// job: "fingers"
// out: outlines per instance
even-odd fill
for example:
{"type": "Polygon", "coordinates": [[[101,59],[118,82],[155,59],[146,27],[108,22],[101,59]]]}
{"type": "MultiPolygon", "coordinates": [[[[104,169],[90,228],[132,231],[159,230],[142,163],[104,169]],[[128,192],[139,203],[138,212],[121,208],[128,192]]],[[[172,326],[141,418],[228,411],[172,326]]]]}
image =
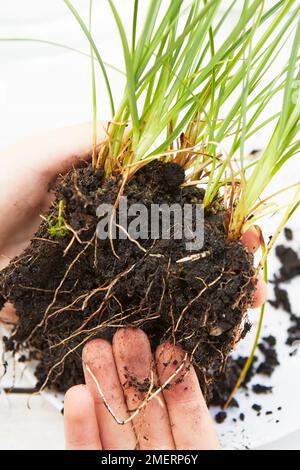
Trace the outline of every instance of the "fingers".
{"type": "Polygon", "coordinates": [[[0,323],[1,323],[7,326],[13,327],[17,324],[18,320],[18,315],[17,317],[16,311],[14,307],[10,302],[6,302],[0,312],[0,323]]]}
{"type": "MultiPolygon", "coordinates": [[[[145,399],[151,383],[153,367],[153,357],[151,351],[149,340],[144,332],[138,329],[126,328],[118,331],[115,335],[113,341],[113,350],[120,381],[123,386],[127,404],[129,410],[136,410],[145,399]]],[[[153,399],[142,409],[134,420],[134,426],[140,449],[175,449],[166,406],[162,394],[160,394],[153,399]]]]}
{"type": "Polygon", "coordinates": [[[242,241],[247,248],[251,253],[255,253],[259,248],[260,246],[260,242],[258,233],[255,227],[251,226],[242,236],[242,241]]]}
{"type": "Polygon", "coordinates": [[[98,450],[102,449],[101,443],[99,435],[97,421],[94,407],[93,400],[86,386],[84,385],[77,385],[68,390],[65,396],[64,411],[65,441],[67,450],[98,450]]]}
{"type": "MultiPolygon", "coordinates": [[[[89,366],[97,381],[107,401],[118,419],[125,420],[128,416],[127,407],[124,398],[123,391],[118,376],[113,356],[111,345],[105,340],[97,339],[88,343],[83,350],[83,362],[89,366]]],[[[93,397],[94,401],[97,420],[99,428],[100,436],[103,448],[111,450],[116,449],[135,449],[136,445],[136,437],[131,423],[124,425],[118,424],[114,418],[106,408],[97,388],[96,384],[92,377],[84,366],[85,377],[87,385],[93,397]]]]}
{"type": "MultiPolygon", "coordinates": [[[[251,253],[255,253],[259,249],[260,245],[259,235],[255,227],[251,226],[242,236],[242,241],[247,248],[251,253]]],[[[261,306],[266,300],[267,294],[267,285],[260,274],[257,279],[257,283],[255,292],[254,292],[252,301],[251,308],[257,308],[261,306]]]]}
{"type": "MultiPolygon", "coordinates": [[[[1,203],[0,226],[0,254],[7,256],[14,256],[22,251],[40,224],[40,216],[49,206],[52,199],[49,193],[49,187],[59,174],[69,170],[72,166],[77,164],[83,159],[87,159],[91,153],[92,141],[92,123],[86,123],[80,125],[54,130],[32,138],[26,138],[8,149],[0,152],[0,161],[4,161],[6,170],[0,174],[0,197],[1,203]]],[[[98,122],[97,139],[98,143],[102,142],[106,135],[107,122],[98,122]]]]}
{"type": "MultiPolygon", "coordinates": [[[[183,368],[179,371],[170,384],[168,388],[164,389],[163,393],[167,406],[176,449],[199,449],[204,450],[212,449],[214,450],[219,449],[219,444],[210,415],[200,388],[194,368],[187,362],[183,368]]],[[[160,383],[162,384],[173,374],[177,371],[186,355],[181,348],[167,343],[159,346],[156,352],[156,360],[160,383]]]]}
{"type": "MultiPolygon", "coordinates": [[[[41,172],[50,179],[54,176],[69,169],[79,159],[86,158],[90,152],[92,147],[93,127],[92,122],[81,124],[53,130],[36,136],[26,138],[16,144],[0,154],[0,158],[9,156],[11,165],[17,163],[19,168],[28,168],[33,169],[37,172],[41,172]]],[[[107,121],[100,121],[97,125],[97,142],[99,143],[106,138],[107,121]]]]}
{"type": "Polygon", "coordinates": [[[256,289],[254,292],[252,301],[251,308],[257,308],[261,306],[266,300],[267,296],[267,285],[263,279],[263,277],[259,274],[257,278],[257,282],[256,289]]]}

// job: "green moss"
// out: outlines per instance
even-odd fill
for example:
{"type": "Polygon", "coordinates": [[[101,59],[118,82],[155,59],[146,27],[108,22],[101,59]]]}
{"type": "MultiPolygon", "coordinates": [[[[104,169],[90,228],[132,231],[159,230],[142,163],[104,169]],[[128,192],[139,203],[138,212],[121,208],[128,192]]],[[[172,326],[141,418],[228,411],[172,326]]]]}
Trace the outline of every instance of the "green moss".
{"type": "Polygon", "coordinates": [[[53,214],[50,215],[47,219],[48,224],[49,226],[48,230],[51,237],[52,238],[61,238],[65,236],[69,233],[69,229],[67,228],[63,214],[64,212],[64,205],[63,200],[60,200],[58,204],[56,206],[57,211],[57,215],[53,214]]]}

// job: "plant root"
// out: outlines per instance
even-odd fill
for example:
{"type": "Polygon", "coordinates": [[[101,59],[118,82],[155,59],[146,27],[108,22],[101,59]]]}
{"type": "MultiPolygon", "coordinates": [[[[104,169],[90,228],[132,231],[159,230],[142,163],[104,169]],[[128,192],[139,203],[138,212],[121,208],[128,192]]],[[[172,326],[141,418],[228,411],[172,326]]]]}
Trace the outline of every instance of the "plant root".
{"type": "MultiPolygon", "coordinates": [[[[202,204],[204,191],[192,186],[180,187],[183,173],[176,165],[169,166],[157,161],[129,175],[125,186],[117,176],[104,181],[103,176],[87,165],[79,169],[73,169],[58,181],[55,188],[56,200],[25,252],[13,260],[0,274],[0,294],[4,300],[13,303],[20,319],[11,337],[6,340],[5,347],[9,351],[29,350],[29,357],[38,360],[36,374],[40,391],[49,385],[63,391],[83,380],[81,353],[85,343],[94,338],[103,338],[110,341],[117,329],[130,326],[143,329],[148,336],[153,351],[164,342],[179,343],[195,367],[203,393],[207,401],[212,400],[214,383],[219,379],[230,352],[243,332],[243,322],[255,287],[253,259],[241,242],[228,240],[225,224],[228,214],[218,201],[206,210],[204,220],[204,246],[192,253],[186,250],[185,239],[173,239],[174,222],[170,220],[170,240],[156,239],[135,240],[119,222],[117,201],[121,194],[127,197],[128,204],[143,203],[148,209],[153,204],[202,204]],[[111,204],[115,209],[116,229],[124,236],[114,239],[114,254],[109,236],[104,240],[96,238],[96,228],[98,223],[97,210],[100,204],[111,204]],[[48,220],[57,220],[59,200],[66,234],[55,238],[50,235],[48,220]]],[[[155,384],[147,400],[157,395],[155,384]]],[[[197,222],[193,219],[193,231],[197,222]]]]}

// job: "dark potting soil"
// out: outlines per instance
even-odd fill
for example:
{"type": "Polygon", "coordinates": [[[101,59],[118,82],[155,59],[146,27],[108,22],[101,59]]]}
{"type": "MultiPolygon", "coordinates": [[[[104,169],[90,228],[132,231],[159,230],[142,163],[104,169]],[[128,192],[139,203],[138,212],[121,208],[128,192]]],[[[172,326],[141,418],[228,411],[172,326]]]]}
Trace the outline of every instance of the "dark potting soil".
{"type": "Polygon", "coordinates": [[[225,411],[221,411],[217,413],[215,417],[215,421],[219,424],[223,423],[226,419],[227,417],[227,413],[225,411]]]}
{"type": "MultiPolygon", "coordinates": [[[[114,254],[110,240],[99,240],[95,235],[98,218],[95,211],[100,204],[115,204],[121,181],[112,178],[104,183],[102,171],[96,173],[87,165],[79,169],[74,169],[60,179],[55,186],[56,201],[27,249],[0,274],[0,293],[4,299],[13,303],[19,316],[19,322],[11,338],[5,340],[6,349],[15,351],[26,347],[39,362],[36,371],[39,387],[46,384],[63,391],[75,384],[83,382],[81,351],[86,341],[96,337],[111,339],[118,325],[140,327],[148,334],[153,349],[164,340],[176,340],[192,357],[206,401],[211,401],[214,385],[223,378],[227,357],[237,341],[248,329],[243,330],[243,321],[255,287],[253,280],[253,258],[239,241],[229,241],[223,224],[224,213],[217,202],[206,213],[204,223],[204,245],[200,252],[205,254],[197,259],[184,259],[198,252],[186,250],[185,239],[146,239],[137,244],[127,238],[113,241],[114,254]],[[51,238],[49,228],[58,222],[59,201],[63,201],[63,216],[69,228],[51,238]]],[[[155,162],[139,171],[127,184],[124,191],[128,204],[142,203],[149,209],[152,204],[199,204],[203,198],[203,190],[195,188],[182,188],[184,173],[180,166],[155,162]]],[[[193,229],[196,223],[194,210],[193,229]]]]}
{"type": "MultiPolygon", "coordinates": [[[[280,261],[281,265],[279,272],[271,282],[274,286],[274,293],[275,299],[268,302],[276,308],[281,308],[290,316],[290,325],[287,331],[288,336],[286,341],[287,345],[294,346],[299,345],[300,341],[300,317],[293,313],[287,290],[286,290],[283,285],[299,275],[300,259],[299,254],[289,246],[279,245],[276,249],[276,254],[280,261]]],[[[271,377],[276,369],[280,364],[278,358],[276,347],[277,341],[274,336],[270,335],[262,338],[258,348],[265,358],[260,362],[256,356],[242,384],[243,389],[247,389],[249,383],[254,376],[258,380],[261,375],[271,377]]],[[[247,358],[239,356],[237,359],[229,358],[223,374],[223,380],[216,384],[214,391],[213,403],[219,406],[223,406],[234,387],[247,358]]],[[[272,387],[266,387],[257,383],[253,387],[253,392],[259,394],[265,394],[272,392],[272,387]]],[[[290,228],[286,228],[284,232],[287,241],[293,240],[293,233],[290,228]]],[[[261,407],[255,403],[252,408],[260,415],[261,407]]],[[[290,353],[291,356],[297,353],[297,348],[290,353]]],[[[236,399],[234,401],[233,406],[237,405],[236,399]]],[[[281,407],[277,410],[280,411],[281,407]]]]}
{"type": "Polygon", "coordinates": [[[287,291],[284,289],[280,288],[278,284],[276,283],[274,287],[274,290],[275,300],[269,300],[270,304],[277,309],[279,308],[283,308],[286,312],[291,313],[291,306],[288,295],[287,291]]]}
{"type": "MultiPolygon", "coordinates": [[[[245,364],[248,358],[240,356],[236,358],[229,357],[225,368],[219,381],[215,385],[213,392],[212,404],[216,406],[223,406],[226,402],[238,380],[245,364]]],[[[256,363],[258,358],[255,356],[251,365],[246,375],[242,384],[241,383],[242,388],[247,389],[248,384],[254,376],[256,372],[256,363]]],[[[230,403],[229,407],[237,407],[240,405],[234,397],[230,403]]]]}
{"type": "MultiPolygon", "coordinates": [[[[300,341],[300,316],[294,313],[290,302],[287,290],[283,287],[286,283],[300,275],[300,253],[298,254],[295,250],[288,246],[280,245],[276,248],[276,254],[281,264],[278,275],[275,276],[272,282],[274,285],[274,293],[275,299],[270,301],[270,304],[276,308],[281,308],[289,315],[291,323],[287,331],[288,334],[286,342],[287,345],[292,346],[298,345],[300,341]]],[[[285,236],[288,241],[293,240],[293,233],[291,229],[287,228],[285,232],[285,236]]],[[[289,354],[293,356],[293,352],[289,354]]]]}
{"type": "Polygon", "coordinates": [[[4,298],[0,293],[0,311],[2,309],[5,304],[5,299],[4,298]]]}
{"type": "MultiPolygon", "coordinates": [[[[259,360],[257,356],[255,356],[249,369],[241,385],[243,389],[247,390],[250,382],[255,376],[258,380],[261,375],[271,377],[279,363],[276,348],[276,338],[271,335],[261,339],[263,340],[259,343],[258,348],[261,352],[263,356],[263,360],[259,360]]],[[[226,402],[239,378],[248,357],[239,356],[236,358],[229,357],[221,379],[215,386],[213,393],[212,404],[222,407],[226,402]]],[[[258,384],[254,391],[259,389],[259,393],[269,393],[270,390],[258,384]]],[[[239,407],[238,402],[234,397],[228,406],[233,407],[239,407]]]]}
{"type": "Polygon", "coordinates": [[[300,259],[296,251],[291,248],[292,247],[287,247],[283,245],[276,246],[276,254],[281,263],[281,266],[279,272],[279,277],[276,279],[278,283],[287,281],[292,279],[296,276],[300,275],[300,259]]]}
{"type": "Polygon", "coordinates": [[[261,351],[265,358],[266,359],[262,362],[261,362],[256,371],[259,374],[265,375],[271,377],[276,367],[280,365],[276,349],[268,344],[260,343],[258,346],[259,350],[261,351]]]}
{"type": "Polygon", "coordinates": [[[253,410],[257,412],[261,412],[262,408],[262,406],[257,404],[253,404],[252,407],[253,410]]]}
{"type": "Polygon", "coordinates": [[[273,387],[269,386],[265,386],[260,384],[256,384],[252,386],[252,391],[256,394],[264,394],[271,393],[273,389],[273,387]]]}
{"type": "Polygon", "coordinates": [[[272,335],[270,335],[266,337],[263,337],[263,341],[270,347],[275,347],[277,343],[277,342],[276,338],[272,335]]]}
{"type": "Polygon", "coordinates": [[[290,228],[286,227],[284,229],[284,234],[287,241],[289,241],[293,240],[293,232],[290,228]]]}

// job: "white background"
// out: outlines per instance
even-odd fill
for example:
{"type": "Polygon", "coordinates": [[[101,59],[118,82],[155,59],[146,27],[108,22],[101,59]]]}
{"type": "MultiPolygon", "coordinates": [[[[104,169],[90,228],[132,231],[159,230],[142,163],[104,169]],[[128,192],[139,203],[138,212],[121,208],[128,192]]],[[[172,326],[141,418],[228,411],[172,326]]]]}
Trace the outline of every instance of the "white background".
{"type": "MultiPolygon", "coordinates": [[[[90,66],[89,59],[79,54],[51,46],[22,42],[0,42],[0,61],[1,65],[0,84],[0,148],[4,148],[21,137],[37,133],[48,129],[90,120],[92,111],[91,105],[90,66]]],[[[62,416],[49,402],[42,397],[31,398],[28,409],[28,396],[6,395],[2,393],[0,397],[0,449],[16,449],[63,448],[63,437],[62,416]]],[[[60,42],[88,53],[88,47],[84,36],[75,20],[67,9],[62,0],[0,0],[0,38],[15,37],[34,37],[60,42]]],[[[105,0],[99,0],[95,9],[94,35],[104,60],[123,69],[123,61],[120,51],[118,34],[105,0]]],[[[268,444],[265,448],[300,448],[300,432],[291,434],[272,444],[268,444]]],[[[98,118],[108,117],[108,102],[102,79],[99,73],[98,80],[98,118]]],[[[286,185],[299,179],[299,164],[287,167],[273,186],[286,185]]],[[[132,0],[115,1],[126,24],[131,20],[132,0]]],[[[108,69],[117,103],[122,91],[122,76],[108,69]]],[[[78,0],[73,2],[87,21],[88,15],[88,0],[78,0]]],[[[261,133],[250,142],[253,147],[260,148],[264,144],[265,136],[261,133]]],[[[11,383],[9,373],[1,383],[3,387],[11,383]]],[[[295,216],[290,225],[300,228],[295,216]]],[[[299,300],[295,284],[294,293],[295,302],[299,300]]],[[[300,415],[291,418],[300,424],[300,415]]],[[[267,230],[271,230],[271,224],[266,223],[267,230]]],[[[235,21],[234,12],[231,21],[235,21]]],[[[28,383],[23,378],[23,384],[28,383]]]]}

